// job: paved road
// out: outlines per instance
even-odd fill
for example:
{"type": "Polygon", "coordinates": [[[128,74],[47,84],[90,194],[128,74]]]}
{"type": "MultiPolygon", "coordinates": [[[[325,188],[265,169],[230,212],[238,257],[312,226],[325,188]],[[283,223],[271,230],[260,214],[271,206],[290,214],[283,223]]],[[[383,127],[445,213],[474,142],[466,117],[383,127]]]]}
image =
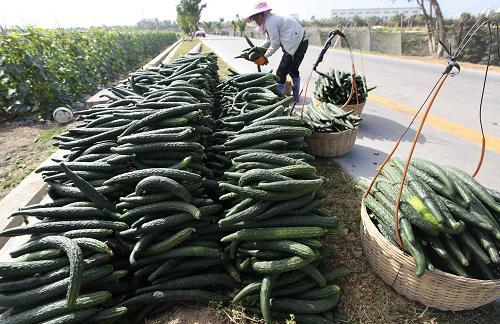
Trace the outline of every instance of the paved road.
{"type": "MultiPolygon", "coordinates": [[[[335,159],[355,176],[370,177],[374,174],[376,167],[382,162],[410,121],[414,112],[420,105],[444,69],[442,66],[374,55],[363,55],[363,61],[369,86],[377,85],[376,89],[371,92],[363,113],[363,120],[355,147],[350,153],[335,159]]],[[[463,69],[460,74],[447,80],[432,109],[430,118],[416,147],[415,155],[440,163],[453,165],[472,172],[479,157],[480,149],[478,106],[483,76],[482,72],[463,69]]],[[[500,74],[490,73],[483,106],[483,121],[486,133],[489,137],[485,161],[477,179],[487,186],[500,190],[500,95],[500,74]]],[[[232,67],[240,72],[252,72],[256,70],[255,65],[242,59],[234,59],[247,45],[243,38],[209,36],[203,41],[207,45],[232,67]]],[[[345,70],[350,70],[349,54],[344,51],[329,51],[320,67],[323,72],[333,67],[345,70]]],[[[311,46],[305,57],[300,70],[303,80],[309,75],[312,66],[320,51],[319,47],[311,46]]],[[[415,132],[410,130],[407,136],[400,146],[399,155],[406,156],[415,132]]],[[[270,64],[263,70],[276,70],[282,54],[278,52],[270,60],[270,64]]],[[[307,95],[311,99],[316,76],[314,73],[307,95]]],[[[355,61],[358,72],[362,72],[360,55],[355,54],[355,61]]],[[[263,41],[255,40],[256,44],[263,41]]]]}

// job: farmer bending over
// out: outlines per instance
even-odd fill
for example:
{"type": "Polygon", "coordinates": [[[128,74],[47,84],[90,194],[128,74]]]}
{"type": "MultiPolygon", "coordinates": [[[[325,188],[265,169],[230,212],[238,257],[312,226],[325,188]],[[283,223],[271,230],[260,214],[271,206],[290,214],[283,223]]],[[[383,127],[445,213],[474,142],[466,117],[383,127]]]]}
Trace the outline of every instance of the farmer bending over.
{"type": "Polygon", "coordinates": [[[259,31],[266,34],[266,42],[262,47],[268,48],[264,55],[257,58],[254,62],[259,65],[263,65],[267,63],[267,59],[271,56],[282,46],[283,55],[276,73],[279,79],[277,86],[279,91],[283,93],[287,74],[291,76],[293,85],[293,95],[294,99],[298,98],[300,90],[300,84],[299,67],[303,59],[308,47],[308,42],[304,29],[297,20],[289,16],[282,16],[272,13],[266,2],[258,2],[246,19],[247,22],[255,22],[259,31]]]}

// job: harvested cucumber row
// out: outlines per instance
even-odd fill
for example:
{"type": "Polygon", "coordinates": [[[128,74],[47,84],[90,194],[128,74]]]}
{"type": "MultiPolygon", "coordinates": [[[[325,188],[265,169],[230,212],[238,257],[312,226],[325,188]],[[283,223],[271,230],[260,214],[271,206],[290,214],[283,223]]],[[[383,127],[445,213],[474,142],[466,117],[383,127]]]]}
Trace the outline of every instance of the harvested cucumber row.
{"type": "Polygon", "coordinates": [[[314,93],[314,97],[318,100],[327,103],[331,103],[336,105],[353,104],[361,103],[365,102],[368,95],[368,91],[372,89],[367,89],[365,76],[359,75],[355,75],[355,80],[357,89],[353,89],[353,74],[333,69],[326,74],[329,77],[320,76],[316,83],[316,87],[314,93]]]}
{"type": "Polygon", "coordinates": [[[305,107],[304,120],[305,124],[314,132],[326,132],[331,133],[336,132],[340,132],[357,128],[362,120],[360,117],[353,115],[353,110],[347,112],[339,107],[329,103],[324,103],[318,106],[308,105],[305,107]]]}

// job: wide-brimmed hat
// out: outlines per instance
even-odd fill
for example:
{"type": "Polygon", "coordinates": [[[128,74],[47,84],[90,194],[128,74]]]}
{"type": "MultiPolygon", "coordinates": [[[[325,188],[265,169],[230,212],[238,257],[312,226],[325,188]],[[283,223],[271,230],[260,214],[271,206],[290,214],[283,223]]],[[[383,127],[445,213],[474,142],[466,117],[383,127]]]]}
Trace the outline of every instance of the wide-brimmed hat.
{"type": "Polygon", "coordinates": [[[271,11],[272,9],[268,7],[267,3],[264,1],[260,1],[262,2],[257,2],[253,7],[248,15],[247,14],[246,21],[248,22],[252,16],[264,12],[271,11]]]}

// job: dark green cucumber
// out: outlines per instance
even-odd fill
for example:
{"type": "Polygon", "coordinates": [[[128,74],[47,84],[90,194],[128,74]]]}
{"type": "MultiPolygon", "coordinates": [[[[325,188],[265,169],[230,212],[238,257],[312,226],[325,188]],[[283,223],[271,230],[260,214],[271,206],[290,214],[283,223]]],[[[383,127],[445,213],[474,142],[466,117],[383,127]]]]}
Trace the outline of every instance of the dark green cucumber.
{"type": "MultiPolygon", "coordinates": [[[[33,276],[31,275],[21,279],[10,279],[7,281],[0,282],[0,292],[8,292],[24,290],[51,283],[69,276],[70,269],[68,265],[62,267],[58,267],[54,270],[48,272],[44,271],[39,272],[46,272],[46,273],[33,276]]],[[[111,256],[107,254],[96,254],[88,258],[84,259],[85,269],[100,265],[110,260],[111,256]]],[[[43,269],[34,267],[35,271],[43,269]]],[[[56,261],[52,263],[58,265],[56,261]]],[[[62,258],[57,260],[63,260],[62,258]]],[[[66,261],[67,264],[70,261],[66,261]]]]}
{"type": "Polygon", "coordinates": [[[195,228],[186,228],[160,242],[154,244],[144,249],[141,255],[145,256],[154,255],[160,254],[167,251],[181,243],[187,239],[195,232],[195,228]]]}
{"type": "MultiPolygon", "coordinates": [[[[7,324],[16,324],[20,323],[27,324],[35,323],[61,315],[68,311],[68,307],[65,299],[61,299],[50,303],[38,306],[32,308],[2,319],[2,323],[7,324]]],[[[87,309],[99,305],[104,304],[107,300],[111,298],[111,294],[106,291],[101,291],[95,293],[80,295],[72,307],[73,311],[81,309],[87,309]]]]}
{"type": "Polygon", "coordinates": [[[60,163],[60,167],[77,188],[79,188],[88,198],[90,200],[98,207],[103,209],[107,209],[112,211],[116,211],[116,205],[112,202],[105,196],[99,192],[91,185],[81,177],[74,173],[67,167],[65,163],[60,163]]]}
{"type": "MultiPolygon", "coordinates": [[[[20,307],[25,306],[27,301],[30,303],[35,304],[50,299],[59,295],[69,288],[71,284],[72,276],[46,285],[14,293],[6,294],[0,294],[0,305],[11,307],[20,307]]],[[[113,267],[110,265],[102,265],[104,266],[95,267],[84,271],[82,276],[81,283],[82,284],[88,283],[107,275],[113,271],[113,267]]]]}
{"type": "Polygon", "coordinates": [[[263,274],[272,274],[284,272],[301,269],[310,263],[312,259],[304,259],[298,256],[294,256],[289,258],[270,261],[256,261],[252,262],[252,269],[257,272],[263,274]]]}
{"type": "Polygon", "coordinates": [[[122,222],[118,222],[94,220],[80,220],[76,221],[68,221],[46,222],[41,222],[26,226],[7,229],[1,232],[0,231],[0,236],[5,236],[9,237],[14,236],[32,234],[57,233],[78,229],[94,229],[99,228],[110,229],[119,231],[128,229],[128,225],[122,222]]]}
{"type": "Polygon", "coordinates": [[[291,239],[310,238],[320,237],[328,233],[328,230],[320,227],[296,227],[292,228],[282,227],[277,227],[275,228],[265,228],[243,229],[226,236],[221,239],[222,242],[230,242],[235,240],[248,241],[255,241],[291,239]]]}
{"type": "Polygon", "coordinates": [[[100,323],[102,324],[107,323],[111,323],[115,322],[126,314],[128,310],[127,307],[123,307],[115,306],[117,307],[106,308],[101,310],[94,314],[88,319],[88,323],[100,323]]]}
{"type": "Polygon", "coordinates": [[[143,195],[153,193],[159,191],[163,193],[168,192],[175,196],[180,198],[186,202],[190,202],[194,199],[186,188],[176,181],[167,177],[157,176],[150,176],[140,181],[136,186],[136,195],[143,195]]]}
{"type": "Polygon", "coordinates": [[[242,300],[246,297],[252,294],[259,292],[261,289],[262,283],[260,282],[254,282],[249,284],[240,290],[233,298],[232,303],[237,303],[242,300]]]}
{"type": "Polygon", "coordinates": [[[84,309],[72,311],[69,311],[68,313],[58,316],[49,319],[39,323],[42,324],[51,324],[70,323],[74,323],[85,322],[93,315],[98,312],[99,308],[88,308],[84,309]]]}
{"type": "Polygon", "coordinates": [[[259,298],[260,300],[260,308],[265,322],[268,323],[272,323],[273,321],[271,314],[270,307],[270,303],[272,292],[272,286],[274,279],[273,277],[268,275],[263,278],[260,290],[259,298]]]}
{"type": "Polygon", "coordinates": [[[276,241],[254,241],[244,242],[239,246],[246,249],[258,249],[289,253],[297,255],[303,258],[310,258],[314,256],[314,252],[311,248],[306,245],[294,241],[286,240],[280,240],[276,241]]]}
{"type": "Polygon", "coordinates": [[[337,304],[340,298],[340,293],[330,298],[314,300],[304,300],[284,298],[271,298],[271,309],[276,309],[274,310],[280,311],[303,314],[317,314],[325,312],[334,308],[337,304]]]}
{"type": "Polygon", "coordinates": [[[153,303],[159,303],[184,301],[193,302],[200,301],[198,302],[224,301],[224,296],[213,292],[193,289],[189,290],[185,289],[186,290],[174,290],[156,291],[148,293],[141,294],[128,299],[121,303],[120,306],[131,306],[153,303]]]}
{"type": "Polygon", "coordinates": [[[330,284],[322,288],[316,289],[311,290],[303,293],[297,294],[295,297],[300,299],[313,300],[323,299],[330,298],[338,294],[340,294],[340,287],[334,284],[330,284]]]}

